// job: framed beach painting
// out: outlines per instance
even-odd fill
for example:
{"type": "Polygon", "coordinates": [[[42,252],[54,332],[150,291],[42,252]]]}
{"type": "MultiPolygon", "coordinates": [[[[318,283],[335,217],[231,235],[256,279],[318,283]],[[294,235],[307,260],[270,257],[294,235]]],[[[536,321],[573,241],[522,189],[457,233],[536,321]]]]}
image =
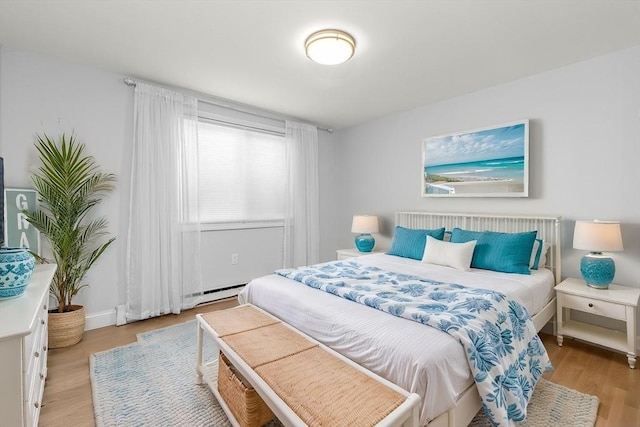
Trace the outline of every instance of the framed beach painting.
{"type": "Polygon", "coordinates": [[[426,138],[423,140],[421,189],[423,197],[528,197],[529,120],[523,120],[500,125],[457,133],[426,138]]]}

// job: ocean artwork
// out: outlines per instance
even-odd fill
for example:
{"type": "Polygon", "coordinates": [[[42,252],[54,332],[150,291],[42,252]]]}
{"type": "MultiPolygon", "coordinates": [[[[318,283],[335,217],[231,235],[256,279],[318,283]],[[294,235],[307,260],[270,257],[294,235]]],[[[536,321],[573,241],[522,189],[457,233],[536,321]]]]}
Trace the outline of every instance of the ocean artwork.
{"type": "Polygon", "coordinates": [[[423,142],[423,154],[422,193],[423,197],[528,197],[528,120],[498,126],[460,133],[427,138],[423,142]]]}

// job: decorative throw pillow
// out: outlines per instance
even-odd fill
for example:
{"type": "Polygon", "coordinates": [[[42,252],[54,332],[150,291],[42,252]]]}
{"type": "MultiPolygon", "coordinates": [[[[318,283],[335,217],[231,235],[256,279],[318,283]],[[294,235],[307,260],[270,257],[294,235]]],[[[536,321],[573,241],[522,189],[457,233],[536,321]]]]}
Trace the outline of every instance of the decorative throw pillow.
{"type": "Polygon", "coordinates": [[[388,255],[392,255],[419,260],[421,260],[423,256],[425,248],[427,235],[439,240],[443,240],[445,229],[444,227],[432,230],[420,229],[410,229],[400,226],[396,226],[392,242],[391,248],[387,253],[388,255]]]}
{"type": "Polygon", "coordinates": [[[479,232],[455,228],[452,232],[451,242],[460,243],[477,240],[471,264],[471,267],[509,273],[516,273],[530,275],[531,273],[529,267],[531,255],[537,232],[535,231],[520,233],[506,233],[487,231],[479,232]]]}
{"type": "Polygon", "coordinates": [[[543,242],[543,247],[540,258],[538,264],[538,268],[543,268],[547,266],[547,254],[550,247],[550,246],[547,242],[543,242]]]}
{"type": "Polygon", "coordinates": [[[441,241],[433,238],[427,235],[426,245],[423,257],[421,262],[436,264],[455,268],[459,270],[468,271],[470,268],[471,262],[476,244],[475,240],[463,243],[453,243],[445,241],[441,241]]]}
{"type": "Polygon", "coordinates": [[[551,246],[547,243],[540,239],[535,239],[531,255],[530,264],[530,269],[536,270],[540,268],[544,268],[546,265],[546,254],[551,246]]]}

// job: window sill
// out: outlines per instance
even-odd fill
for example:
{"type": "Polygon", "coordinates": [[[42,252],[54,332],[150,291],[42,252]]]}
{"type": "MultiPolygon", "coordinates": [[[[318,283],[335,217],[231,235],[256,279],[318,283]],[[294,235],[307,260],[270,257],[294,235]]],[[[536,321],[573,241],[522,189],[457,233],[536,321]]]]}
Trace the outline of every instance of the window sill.
{"type": "Polygon", "coordinates": [[[276,220],[246,221],[226,222],[204,223],[201,224],[201,232],[214,231],[247,229],[270,228],[279,228],[284,227],[284,219],[278,219],[276,220]]]}

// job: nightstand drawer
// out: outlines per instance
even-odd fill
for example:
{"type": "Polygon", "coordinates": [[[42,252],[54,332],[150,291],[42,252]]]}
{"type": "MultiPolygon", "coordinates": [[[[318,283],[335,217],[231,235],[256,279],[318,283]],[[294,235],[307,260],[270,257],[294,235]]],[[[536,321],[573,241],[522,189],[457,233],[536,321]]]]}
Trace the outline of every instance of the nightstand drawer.
{"type": "Polygon", "coordinates": [[[593,314],[621,320],[626,320],[626,313],[625,306],[589,298],[566,294],[560,294],[561,306],[593,314]]]}

